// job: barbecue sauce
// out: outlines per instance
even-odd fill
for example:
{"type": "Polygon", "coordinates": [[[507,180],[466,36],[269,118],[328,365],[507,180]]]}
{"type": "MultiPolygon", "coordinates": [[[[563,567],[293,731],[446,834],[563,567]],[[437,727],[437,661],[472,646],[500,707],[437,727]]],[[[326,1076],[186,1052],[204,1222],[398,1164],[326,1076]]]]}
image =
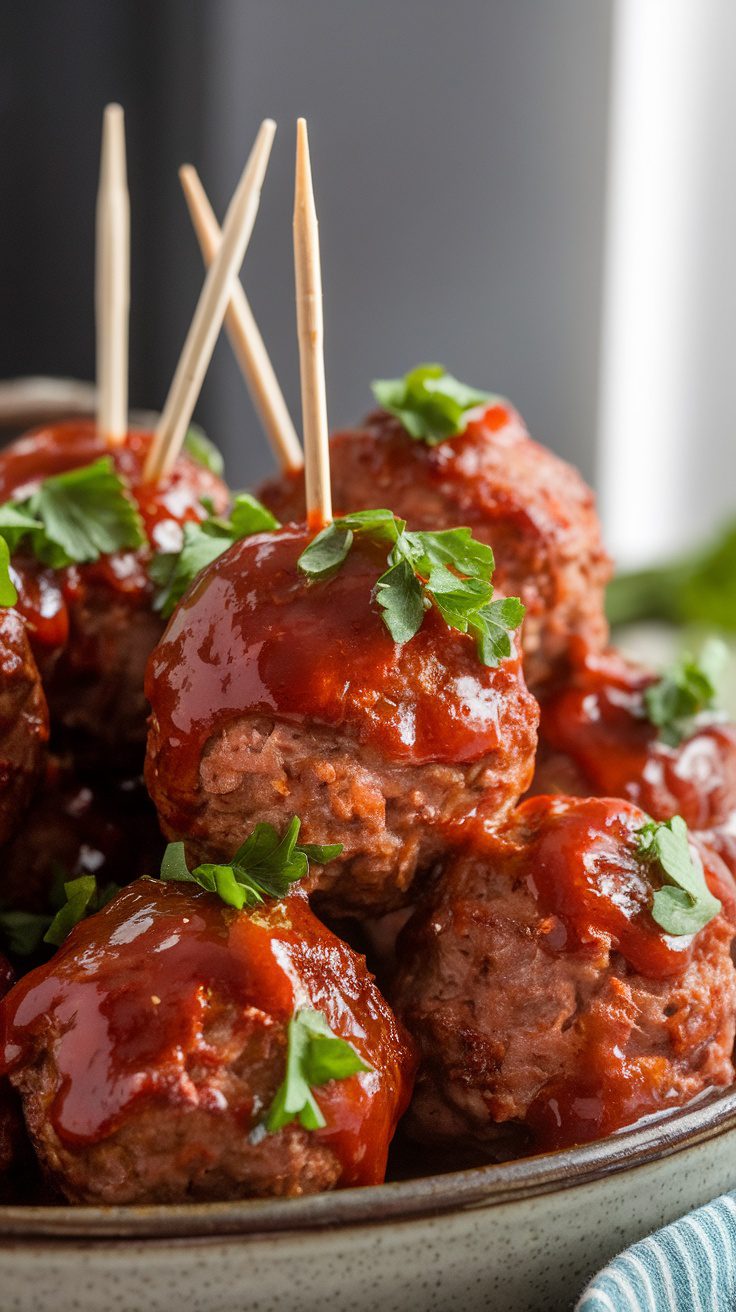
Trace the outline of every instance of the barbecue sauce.
{"type": "MultiPolygon", "coordinates": [[[[364,961],[317,921],[301,893],[251,912],[236,912],[210,894],[152,880],[142,880],[130,886],[96,916],[78,925],[52,961],[28,974],[11,993],[2,1011],[1,1071],[6,1074],[29,1060],[51,1025],[57,1034],[53,1047],[60,1081],[47,1113],[62,1143],[73,1148],[101,1142],[140,1107],[152,1103],[204,1107],[215,1116],[228,1112],[248,1135],[260,1122],[268,1108],[251,1099],[235,1107],[225,1104],[222,1088],[194,1082],[189,1071],[204,1068],[214,1071],[229,1058],[207,1036],[207,1015],[237,1012],[246,1024],[278,1025],[283,1031],[296,1008],[310,1007],[322,1012],[335,1033],[353,1044],[371,1070],[314,1089],[327,1126],[313,1132],[333,1150],[342,1166],[341,1185],[380,1183],[384,1176],[389,1142],[409,1096],[413,1060],[391,1013],[370,984],[364,961]]],[[[271,1096],[284,1075],[279,1066],[271,1096]]]]}

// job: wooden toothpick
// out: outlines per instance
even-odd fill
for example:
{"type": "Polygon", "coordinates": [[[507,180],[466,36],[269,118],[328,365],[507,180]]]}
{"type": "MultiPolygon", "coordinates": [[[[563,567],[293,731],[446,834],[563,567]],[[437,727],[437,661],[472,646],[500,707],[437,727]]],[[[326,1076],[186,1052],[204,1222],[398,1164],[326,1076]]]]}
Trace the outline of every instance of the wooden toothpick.
{"type": "MultiPolygon", "coordinates": [[[[226,327],[234,353],[271,446],[281,468],[286,471],[300,469],[304,462],[302,449],[265,345],[240,281],[236,279],[233,284],[230,303],[225,318],[226,327]]],[[[185,165],[178,171],[181,184],[206,267],[210,266],[220,246],[221,231],[197,171],[192,165],[185,165]]]]}
{"type": "Polygon", "coordinates": [[[170,472],[183,443],[230,299],[233,281],[242,263],[255,220],[276,126],[272,120],[264,120],[225,217],[220,247],[208,271],[144,468],[145,481],[155,481],[170,472]]]}
{"type": "Polygon", "coordinates": [[[332,514],[323,340],[323,309],[318,227],[313,190],[306,121],[299,118],[297,126],[295,200],[293,226],[298,340],[299,348],[307,519],[313,527],[320,528],[332,521],[332,514]]]}
{"type": "Polygon", "coordinates": [[[130,216],[126,163],[124,115],[120,105],[110,103],[104,111],[99,185],[96,212],[96,264],[95,277],[97,382],[98,394],[97,418],[98,430],[110,445],[119,445],[126,436],[128,424],[128,347],[130,280],[130,216]]]}

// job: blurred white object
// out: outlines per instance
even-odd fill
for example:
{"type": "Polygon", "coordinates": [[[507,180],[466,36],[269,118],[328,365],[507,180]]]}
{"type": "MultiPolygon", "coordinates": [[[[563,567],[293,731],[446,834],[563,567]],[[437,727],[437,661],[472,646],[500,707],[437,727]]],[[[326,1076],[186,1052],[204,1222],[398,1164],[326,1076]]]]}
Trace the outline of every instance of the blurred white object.
{"type": "Polygon", "coordinates": [[[733,245],[736,162],[732,134],[736,94],[736,6],[732,0],[617,0],[614,13],[611,118],[599,416],[599,480],[601,508],[609,547],[623,566],[634,566],[670,555],[709,535],[715,525],[736,510],[736,445],[732,400],[735,357],[736,285],[733,245]]]}

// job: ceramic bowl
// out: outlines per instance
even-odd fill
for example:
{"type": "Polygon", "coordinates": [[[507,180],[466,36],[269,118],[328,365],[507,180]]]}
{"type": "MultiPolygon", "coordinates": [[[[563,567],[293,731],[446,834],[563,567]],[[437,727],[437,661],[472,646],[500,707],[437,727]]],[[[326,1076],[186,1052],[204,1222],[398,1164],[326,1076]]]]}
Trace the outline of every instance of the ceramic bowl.
{"type": "Polygon", "coordinates": [[[344,1308],[354,1312],[481,1312],[553,1312],[569,1308],[589,1276],[619,1249],[731,1187],[736,1179],[736,1091],[729,1089],[590,1145],[504,1164],[301,1199],[133,1208],[0,1207],[0,1307],[6,1312],[169,1312],[179,1306],[189,1312],[313,1312],[344,1308]]]}
{"type": "MultiPolygon", "coordinates": [[[[733,1186],[736,1181],[736,1089],[709,1094],[689,1106],[632,1127],[595,1144],[508,1163],[301,1199],[133,1208],[0,1207],[0,1310],[8,1312],[166,1312],[179,1307],[189,1312],[427,1312],[451,1309],[455,1312],[550,1312],[569,1308],[587,1280],[614,1252],[733,1186]]],[[[10,431],[94,405],[92,389],[52,380],[25,380],[0,387],[0,426],[10,431]]]]}

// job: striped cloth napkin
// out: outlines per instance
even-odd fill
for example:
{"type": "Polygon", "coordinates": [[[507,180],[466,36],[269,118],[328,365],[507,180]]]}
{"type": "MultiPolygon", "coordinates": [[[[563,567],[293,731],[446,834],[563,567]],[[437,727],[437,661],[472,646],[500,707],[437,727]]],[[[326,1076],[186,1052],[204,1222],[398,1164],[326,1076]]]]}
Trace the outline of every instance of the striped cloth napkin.
{"type": "Polygon", "coordinates": [[[730,1193],[678,1220],[621,1253],[593,1279],[576,1305],[576,1312],[733,1312],[736,1307],[736,1193],[730,1193]]]}

